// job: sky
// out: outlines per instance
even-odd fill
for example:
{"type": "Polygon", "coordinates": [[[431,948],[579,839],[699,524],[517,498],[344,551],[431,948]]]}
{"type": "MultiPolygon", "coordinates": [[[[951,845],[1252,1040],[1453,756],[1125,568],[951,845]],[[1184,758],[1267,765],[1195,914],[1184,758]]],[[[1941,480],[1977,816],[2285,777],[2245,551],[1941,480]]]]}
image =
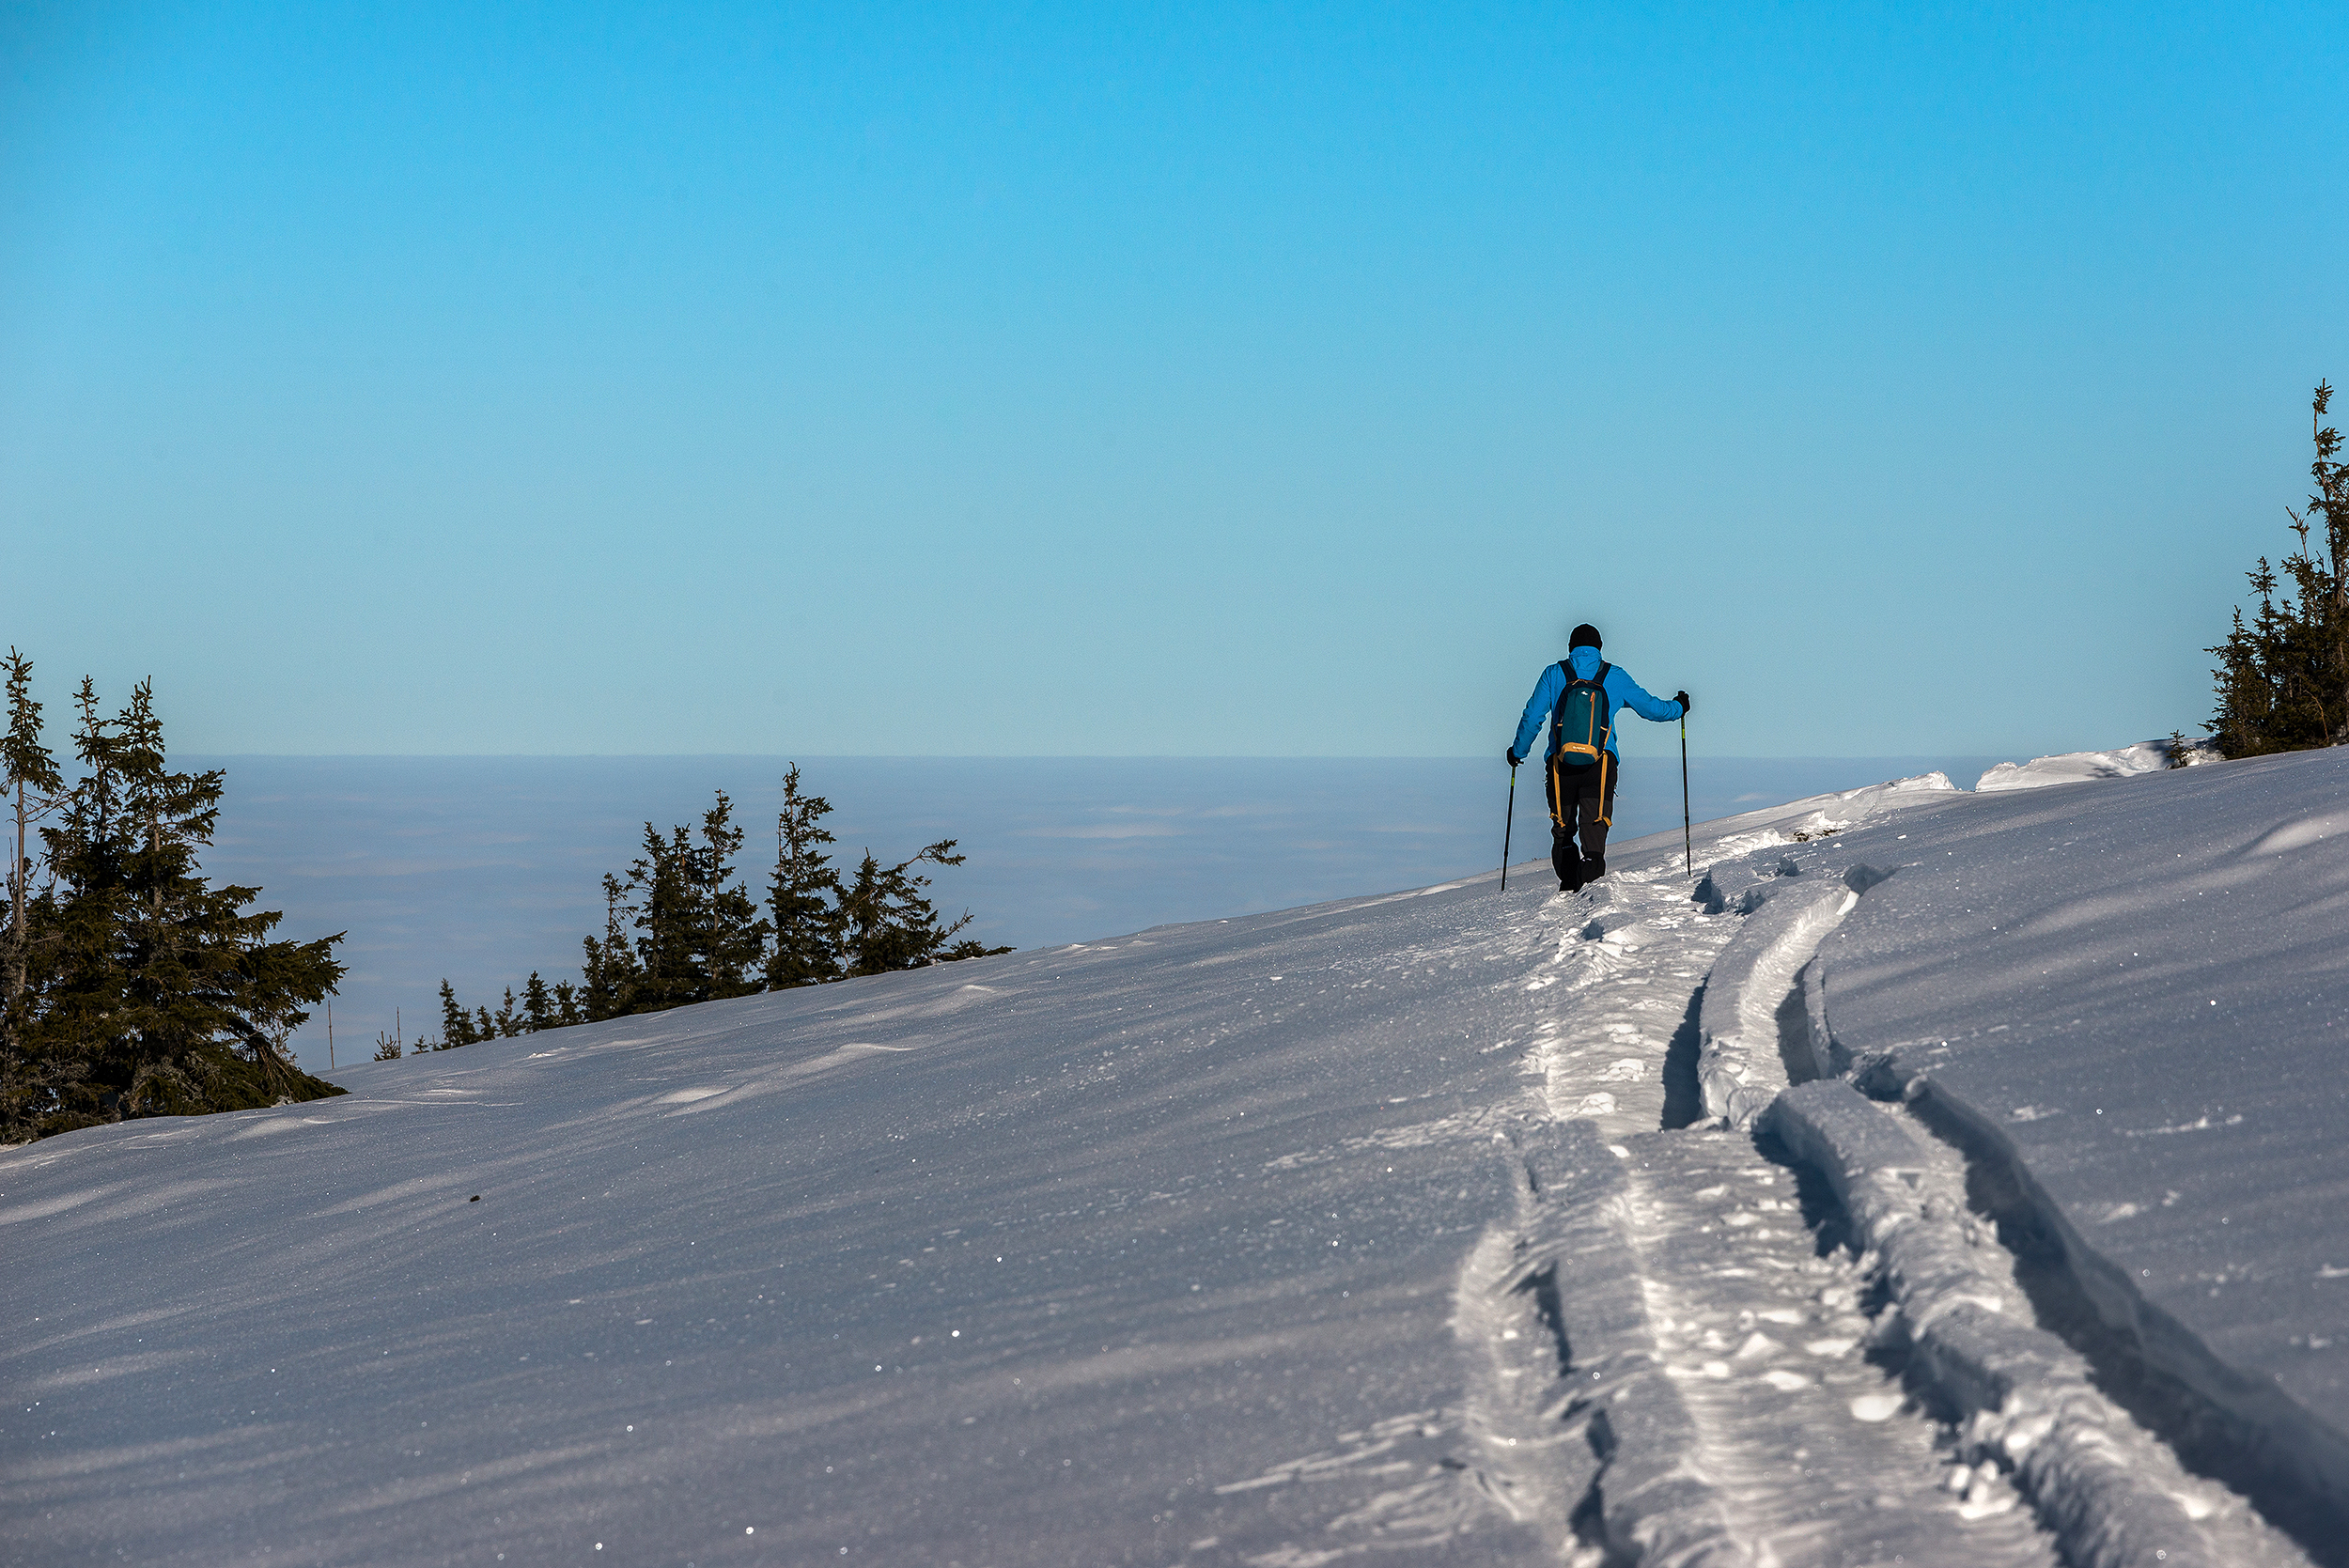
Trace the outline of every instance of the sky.
{"type": "MultiPolygon", "coordinates": [[[[506,6],[10,5],[0,25],[0,633],[34,658],[52,703],[86,672],[112,701],[151,675],[175,748],[208,754],[1499,755],[1536,675],[1583,619],[1651,690],[1694,693],[1688,743],[1703,755],[1813,756],[2076,751],[2194,727],[2210,710],[2207,645],[2308,486],[2310,387],[2349,372],[2341,271],[2349,13],[2331,6],[506,6]]],[[[1673,732],[1634,724],[1633,749],[1664,755],[1673,732]]]]}

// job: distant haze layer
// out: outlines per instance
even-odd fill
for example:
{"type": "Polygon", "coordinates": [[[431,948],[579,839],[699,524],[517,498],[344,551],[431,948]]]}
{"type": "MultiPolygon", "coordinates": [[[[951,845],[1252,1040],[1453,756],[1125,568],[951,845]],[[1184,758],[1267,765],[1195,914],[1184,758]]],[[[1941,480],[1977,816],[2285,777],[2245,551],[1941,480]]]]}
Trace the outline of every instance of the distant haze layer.
{"type": "MultiPolygon", "coordinates": [[[[939,838],[956,837],[968,863],[936,872],[933,894],[947,916],[972,911],[971,935],[1024,949],[1422,885],[1492,869],[1500,862],[1508,775],[1495,758],[803,758],[803,787],[831,800],[838,856],[849,871],[864,848],[890,862],[939,838]]],[[[764,756],[578,757],[231,757],[181,759],[227,770],[227,800],[206,870],[214,880],[261,886],[260,907],[285,911],[284,937],[350,933],[338,951],[350,970],[334,1002],[334,1061],[364,1059],[380,1032],[430,1032],[443,976],[467,1004],[491,1004],[534,970],[552,982],[577,974],[581,938],[602,928],[601,874],[625,873],[646,824],[694,824],[722,788],[748,834],[737,869],[763,897],[785,759],[764,756]]],[[[1699,821],[1764,804],[1938,768],[1965,786],[1999,757],[1695,758],[1688,765],[1692,813],[1699,821]]],[[[1677,827],[1681,809],[1677,757],[1632,756],[1624,767],[1614,841],[1677,827]]],[[[1518,773],[1513,858],[1521,862],[1548,852],[1539,768],[1518,773]]],[[[294,1040],[304,1067],[325,1069],[330,1052],[323,1009],[294,1040]]]]}

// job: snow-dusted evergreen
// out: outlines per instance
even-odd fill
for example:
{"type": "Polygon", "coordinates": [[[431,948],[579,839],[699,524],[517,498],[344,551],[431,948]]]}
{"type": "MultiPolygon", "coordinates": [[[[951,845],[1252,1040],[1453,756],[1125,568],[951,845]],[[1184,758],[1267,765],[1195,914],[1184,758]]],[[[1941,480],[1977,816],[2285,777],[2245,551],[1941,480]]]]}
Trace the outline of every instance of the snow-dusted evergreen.
{"type": "Polygon", "coordinates": [[[2349,837],[2339,752],[2139,769],[2130,748],[2017,770],[2080,788],[1962,792],[1936,775],[1707,824],[1687,874],[1678,835],[1618,847],[1596,889],[1551,896],[1533,869],[1405,893],[685,1008],[343,1071],[348,1096],[286,1110],[87,1129],[0,1157],[10,1337],[0,1478],[13,1560],[1056,1564],[1061,1562],[2283,1563],[2341,1560],[2349,1483],[2349,1249],[2341,1059],[2349,837]]]}

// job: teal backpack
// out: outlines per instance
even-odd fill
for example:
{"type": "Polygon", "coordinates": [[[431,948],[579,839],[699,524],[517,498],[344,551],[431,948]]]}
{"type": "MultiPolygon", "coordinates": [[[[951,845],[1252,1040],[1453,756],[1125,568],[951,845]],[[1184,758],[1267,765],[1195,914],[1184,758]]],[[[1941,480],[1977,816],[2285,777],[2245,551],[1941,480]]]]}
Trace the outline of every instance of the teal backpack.
{"type": "Polygon", "coordinates": [[[1577,677],[1569,661],[1560,662],[1568,682],[1558,700],[1553,718],[1553,753],[1562,763],[1580,767],[1596,763],[1604,753],[1610,735],[1610,704],[1602,684],[1612,666],[1602,661],[1595,677],[1587,681],[1577,677]]]}

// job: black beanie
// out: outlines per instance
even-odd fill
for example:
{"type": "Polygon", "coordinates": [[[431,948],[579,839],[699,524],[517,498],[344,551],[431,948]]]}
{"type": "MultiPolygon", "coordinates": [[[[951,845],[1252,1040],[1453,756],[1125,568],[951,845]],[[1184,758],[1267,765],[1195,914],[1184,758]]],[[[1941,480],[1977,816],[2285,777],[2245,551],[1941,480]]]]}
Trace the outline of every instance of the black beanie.
{"type": "Polygon", "coordinates": [[[1585,644],[1598,649],[1604,645],[1599,631],[1592,625],[1585,623],[1577,626],[1570,634],[1569,652],[1585,644]]]}

